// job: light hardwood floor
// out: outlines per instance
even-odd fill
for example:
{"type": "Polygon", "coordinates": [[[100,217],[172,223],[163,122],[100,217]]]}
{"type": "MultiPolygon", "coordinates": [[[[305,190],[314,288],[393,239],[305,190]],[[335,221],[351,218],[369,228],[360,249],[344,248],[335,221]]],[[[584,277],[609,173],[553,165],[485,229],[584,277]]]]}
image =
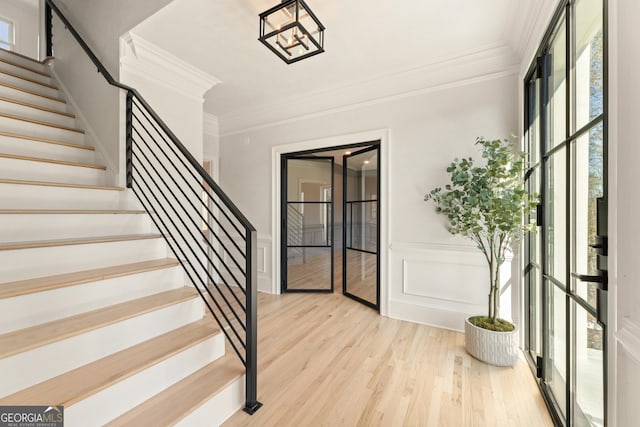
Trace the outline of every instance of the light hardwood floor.
{"type": "Polygon", "coordinates": [[[290,294],[279,296],[259,294],[259,359],[258,398],[264,405],[253,417],[239,411],[227,421],[224,426],[466,426],[552,426],[551,421],[531,373],[523,358],[512,368],[492,367],[474,359],[465,352],[463,334],[381,317],[374,311],[341,295],[290,294]]]}

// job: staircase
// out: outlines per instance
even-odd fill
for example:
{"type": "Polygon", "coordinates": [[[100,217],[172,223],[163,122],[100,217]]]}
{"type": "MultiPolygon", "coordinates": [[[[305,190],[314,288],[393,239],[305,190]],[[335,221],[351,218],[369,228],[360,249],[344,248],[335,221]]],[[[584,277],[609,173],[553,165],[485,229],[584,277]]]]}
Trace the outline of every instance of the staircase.
{"type": "Polygon", "coordinates": [[[226,339],[211,316],[205,314],[203,302],[149,217],[130,190],[105,185],[106,167],[96,163],[95,149],[85,145],[85,134],[45,64],[0,49],[0,405],[64,405],[65,426],[158,426],[163,425],[216,426],[244,405],[244,366],[232,351],[228,351],[226,339]]]}

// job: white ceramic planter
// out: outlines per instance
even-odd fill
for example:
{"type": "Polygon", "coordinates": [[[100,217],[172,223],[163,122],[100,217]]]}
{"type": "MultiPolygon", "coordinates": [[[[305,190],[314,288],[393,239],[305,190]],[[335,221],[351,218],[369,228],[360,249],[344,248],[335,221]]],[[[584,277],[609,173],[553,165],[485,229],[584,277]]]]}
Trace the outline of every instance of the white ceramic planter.
{"type": "Polygon", "coordinates": [[[474,325],[467,319],[465,322],[465,346],[468,352],[476,358],[487,363],[498,366],[512,366],[518,361],[518,330],[517,326],[513,331],[507,332],[498,332],[480,328],[474,325]]]}

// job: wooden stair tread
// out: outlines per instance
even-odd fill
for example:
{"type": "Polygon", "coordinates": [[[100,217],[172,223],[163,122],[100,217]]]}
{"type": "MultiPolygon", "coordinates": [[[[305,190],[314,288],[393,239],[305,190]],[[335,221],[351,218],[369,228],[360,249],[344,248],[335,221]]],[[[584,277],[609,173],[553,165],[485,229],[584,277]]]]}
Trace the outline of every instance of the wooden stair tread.
{"type": "Polygon", "coordinates": [[[41,97],[67,104],[65,100],[57,97],[53,97],[48,95],[32,91],[28,89],[23,88],[4,82],[0,82],[0,86],[8,87],[9,88],[27,93],[31,94],[32,95],[41,97]]]}
{"type": "Polygon", "coordinates": [[[68,113],[41,106],[40,106],[23,101],[5,97],[0,96],[0,101],[4,101],[4,102],[16,104],[27,107],[47,112],[64,116],[71,118],[75,118],[75,115],[68,113]]]}
{"type": "Polygon", "coordinates": [[[85,133],[84,130],[73,128],[63,126],[52,123],[42,121],[23,117],[5,113],[0,113],[0,117],[4,117],[10,119],[22,121],[30,123],[54,128],[68,131],[83,134],[85,133]]]}
{"type": "Polygon", "coordinates": [[[55,342],[75,336],[147,313],[154,311],[198,297],[197,291],[190,287],[184,287],[133,300],[61,319],[0,335],[0,359],[8,357],[55,342]]]}
{"type": "Polygon", "coordinates": [[[47,61],[53,59],[53,57],[48,57],[41,61],[36,59],[19,53],[14,51],[8,50],[0,47],[0,51],[2,51],[10,54],[33,62],[39,64],[43,64],[47,61]]]}
{"type": "Polygon", "coordinates": [[[126,276],[151,271],[165,269],[178,266],[179,262],[175,259],[166,258],[134,263],[107,267],[63,274],[30,279],[4,283],[0,283],[0,299],[8,298],[40,292],[72,286],[92,282],[126,276]]]}
{"type": "Polygon", "coordinates": [[[124,191],[124,188],[120,187],[104,186],[100,186],[80,184],[60,183],[55,182],[37,181],[22,180],[4,179],[0,179],[0,184],[30,185],[39,186],[63,187],[68,188],[91,189],[105,190],[120,191],[124,191]]]}
{"type": "Polygon", "coordinates": [[[48,380],[0,399],[0,405],[18,404],[23,405],[36,405],[42,402],[56,402],[52,404],[68,407],[107,388],[112,385],[161,362],[220,333],[213,323],[207,319],[202,319],[98,360],[70,371],[48,380]]]}
{"type": "Polygon", "coordinates": [[[153,233],[147,233],[145,234],[117,235],[113,236],[104,236],[77,238],[62,239],[38,241],[16,242],[0,243],[0,251],[7,250],[11,250],[39,248],[88,244],[103,243],[126,241],[137,240],[156,239],[161,237],[161,234],[153,233]]]}
{"type": "Polygon", "coordinates": [[[224,389],[232,382],[244,374],[245,369],[235,353],[231,350],[226,352],[225,356],[209,364],[138,406],[107,424],[108,427],[129,426],[146,426],[173,425],[188,415],[216,394],[224,389]]]}
{"type": "Polygon", "coordinates": [[[41,86],[56,90],[59,88],[53,85],[41,82],[37,80],[31,79],[23,76],[19,74],[4,70],[0,70],[0,74],[4,74],[13,77],[35,84],[41,85],[41,86]]]}
{"type": "Polygon", "coordinates": [[[75,162],[58,160],[26,156],[11,154],[4,153],[0,153],[0,158],[5,158],[10,159],[30,161],[68,166],[81,167],[95,169],[106,170],[106,166],[86,163],[75,162]]]}
{"type": "Polygon", "coordinates": [[[8,60],[4,58],[0,58],[0,62],[2,62],[13,66],[19,68],[47,77],[51,77],[50,75],[42,71],[37,70],[17,63],[8,60]]]}
{"type": "Polygon", "coordinates": [[[94,215],[109,214],[115,215],[122,214],[145,214],[146,210],[83,210],[41,209],[0,209],[0,215],[7,214],[96,214],[94,215]]]}
{"type": "Polygon", "coordinates": [[[44,138],[25,135],[12,133],[10,132],[0,131],[0,136],[5,136],[13,138],[24,139],[33,141],[46,143],[60,145],[74,148],[83,149],[92,151],[96,151],[94,147],[76,144],[60,141],[53,140],[44,138]]]}

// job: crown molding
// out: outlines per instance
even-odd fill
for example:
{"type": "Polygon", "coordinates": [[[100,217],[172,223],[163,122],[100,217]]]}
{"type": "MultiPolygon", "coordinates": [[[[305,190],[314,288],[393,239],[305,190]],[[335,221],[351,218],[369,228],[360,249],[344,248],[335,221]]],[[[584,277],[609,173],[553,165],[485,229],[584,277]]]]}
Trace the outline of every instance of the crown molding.
{"type": "MultiPolygon", "coordinates": [[[[521,68],[520,73],[522,77],[527,71],[536,53],[549,24],[559,4],[560,0],[543,0],[539,2],[526,2],[526,7],[525,12],[520,14],[524,21],[520,27],[516,27],[516,31],[519,35],[519,42],[514,47],[521,59],[521,68]]],[[[513,36],[514,32],[513,30],[510,35],[513,36]]],[[[505,36],[509,37],[509,33],[505,36]]]]}
{"type": "Polygon", "coordinates": [[[254,107],[239,110],[229,114],[219,116],[221,136],[227,136],[315,117],[406,97],[415,96],[429,92],[474,83],[517,73],[519,66],[519,59],[508,45],[494,45],[478,51],[440,60],[424,66],[400,72],[381,75],[356,84],[313,93],[306,93],[301,97],[281,99],[254,107]]]}
{"type": "Polygon", "coordinates": [[[121,37],[120,60],[120,69],[156,83],[194,99],[203,100],[206,92],[221,82],[219,79],[186,62],[156,45],[133,33],[129,32],[121,37]]]}
{"type": "Polygon", "coordinates": [[[204,134],[217,137],[219,136],[219,122],[218,117],[212,114],[204,112],[203,117],[203,128],[204,134]]]}

